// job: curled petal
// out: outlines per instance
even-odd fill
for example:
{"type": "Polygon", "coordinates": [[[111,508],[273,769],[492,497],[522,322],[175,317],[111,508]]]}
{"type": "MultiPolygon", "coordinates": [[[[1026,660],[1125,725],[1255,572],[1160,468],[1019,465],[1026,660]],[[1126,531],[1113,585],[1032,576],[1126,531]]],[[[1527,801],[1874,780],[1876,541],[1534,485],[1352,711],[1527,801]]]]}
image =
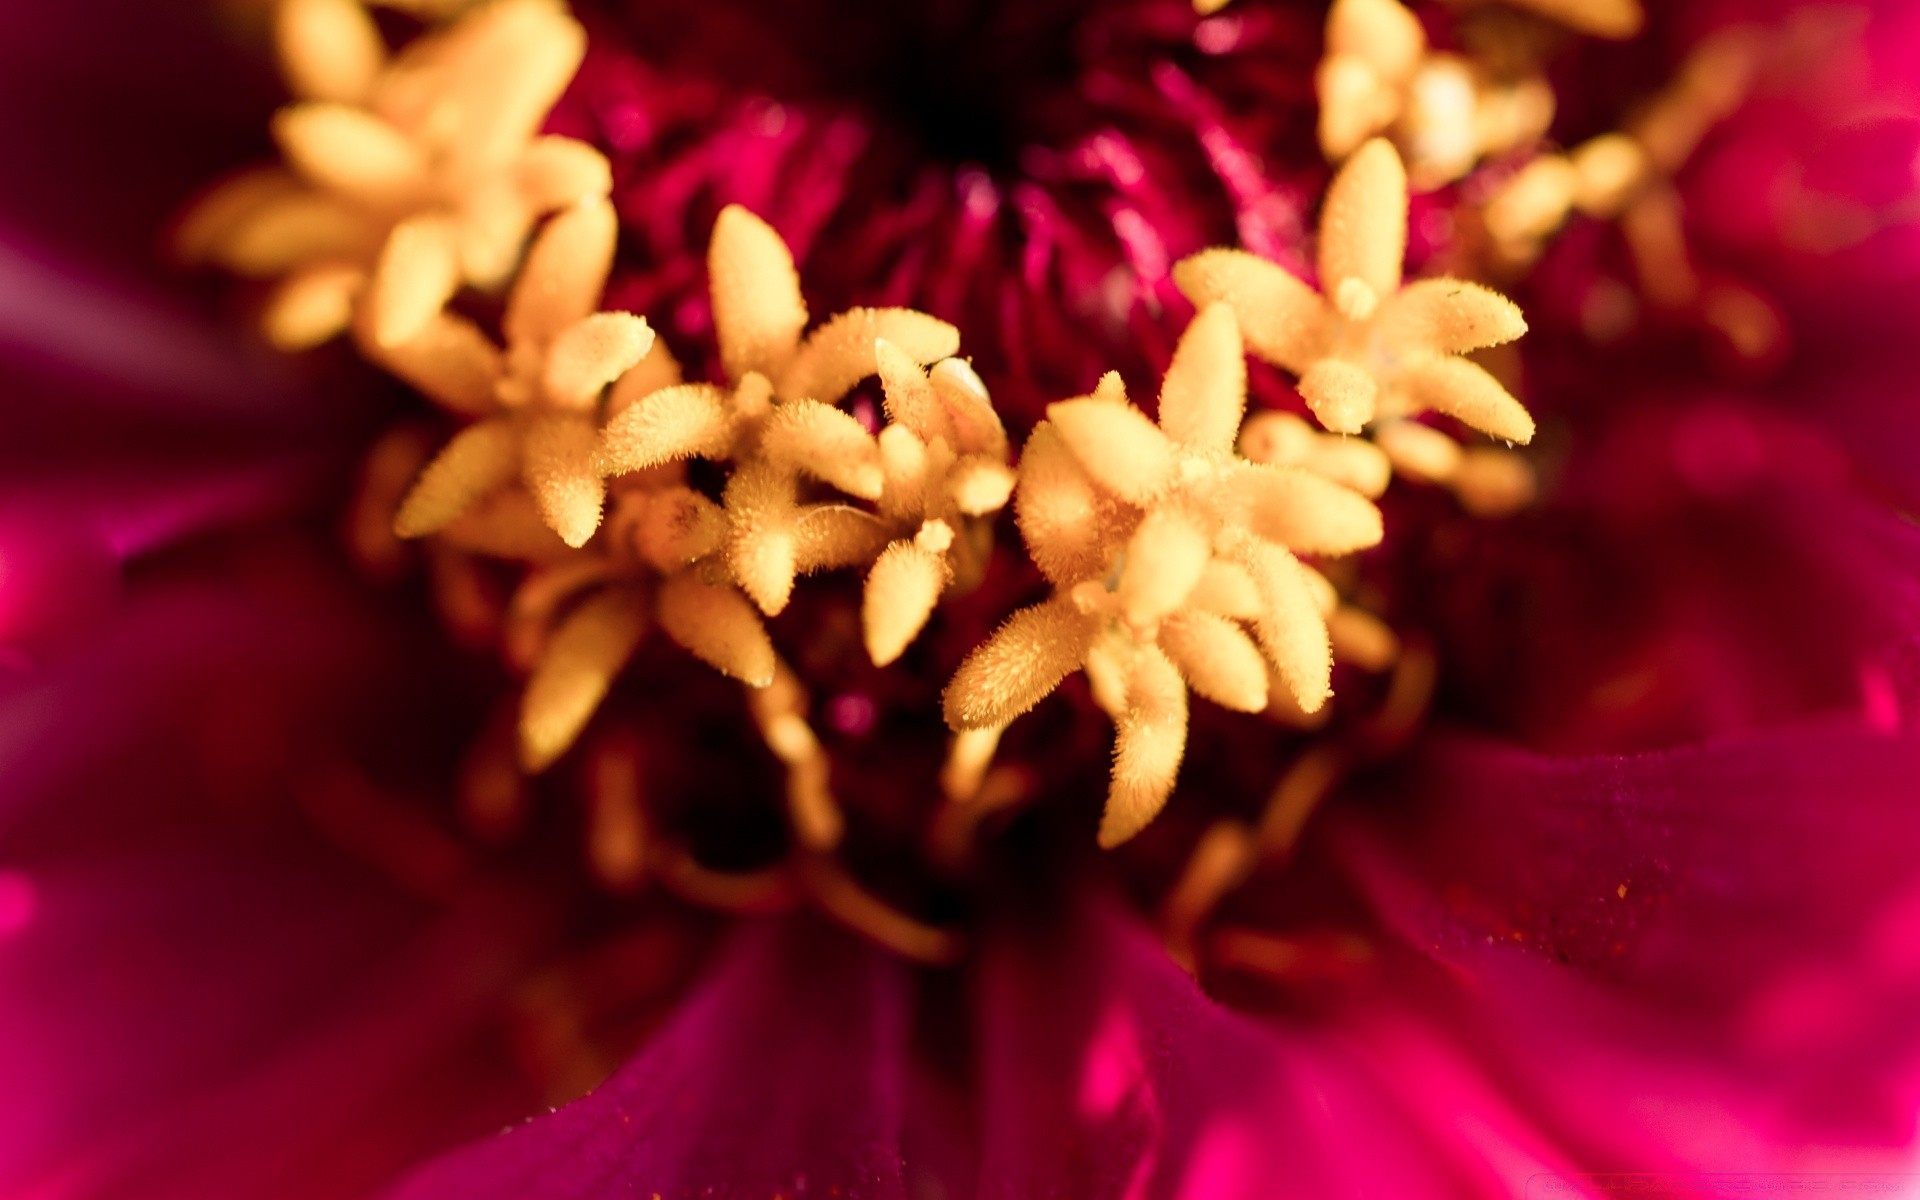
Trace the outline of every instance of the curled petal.
{"type": "Polygon", "coordinates": [[[913,310],[898,308],[855,308],[835,315],[809,336],[779,378],[778,395],[794,399],[811,399],[829,404],[836,401],[861,380],[876,373],[875,341],[885,339],[918,364],[932,363],[954,354],[959,348],[959,331],[944,321],[913,310]]]}
{"type": "Polygon", "coordinates": [[[1330,431],[1348,434],[1358,433],[1374,418],[1380,388],[1372,374],[1357,365],[1337,359],[1322,359],[1314,363],[1299,382],[1299,390],[1317,419],[1330,431]]]}
{"type": "Polygon", "coordinates": [[[1113,848],[1134,836],[1157,816],[1172,792],[1187,741],[1188,701],[1186,685],[1166,655],[1150,645],[1135,648],[1126,682],[1126,708],[1118,717],[1111,786],[1097,837],[1101,848],[1113,848]]]}
{"type": "Polygon", "coordinates": [[[873,664],[884,667],[896,660],[919,633],[935,608],[950,575],[944,557],[905,539],[891,543],[875,562],[866,582],[862,611],[864,641],[873,664]]]}
{"type": "Polygon", "coordinates": [[[1488,371],[1462,359],[1448,357],[1428,360],[1409,367],[1403,377],[1405,388],[1418,405],[1446,415],[1491,436],[1521,445],[1530,442],[1536,429],[1533,420],[1522,405],[1488,371]]]}
{"type": "Polygon", "coordinates": [[[394,522],[395,533],[402,538],[420,537],[442,528],[482,497],[511,481],[520,470],[520,439],[516,426],[506,418],[478,422],[458,432],[426,468],[401,504],[394,522]]]}
{"type": "Polygon", "coordinates": [[[1172,273],[1180,290],[1198,307],[1222,301],[1233,309],[1246,345],[1260,358],[1299,375],[1323,352],[1327,336],[1328,312],[1324,301],[1312,289],[1276,264],[1237,249],[1208,249],[1179,262],[1172,273]]]}
{"type": "Polygon", "coordinates": [[[1085,661],[1096,625],[1064,597],[1057,597],[1014,613],[989,640],[969,654],[946,689],[943,700],[944,714],[950,728],[960,731],[1004,725],[1034,707],[1085,661]]]}
{"type": "Polygon", "coordinates": [[[272,124],[274,135],[291,166],[319,186],[380,207],[405,202],[424,193],[429,170],[417,147],[401,131],[369,112],[343,104],[313,101],[294,104],[275,114],[272,124]]]}
{"type": "Polygon", "coordinates": [[[1243,549],[1242,561],[1252,578],[1263,611],[1252,621],[1256,639],[1296,703],[1305,714],[1319,711],[1331,694],[1332,653],[1326,623],[1304,568],[1287,551],[1271,544],[1251,539],[1243,549]]]}
{"type": "Polygon", "coordinates": [[[1096,482],[1126,502],[1145,507],[1158,497],[1176,479],[1178,464],[1174,446],[1154,423],[1132,406],[1119,406],[1095,399],[1078,399],[1051,404],[1047,411],[1048,418],[1080,467],[1096,482]]]}
{"type": "Polygon", "coordinates": [[[430,321],[441,313],[461,285],[461,269],[455,235],[449,221],[436,214],[423,214],[400,222],[389,235],[373,271],[366,299],[367,332],[377,346],[388,349],[418,337],[430,321]]]}
{"type": "Polygon", "coordinates": [[[658,597],[659,620],[663,629],[673,640],[716,669],[753,687],[764,687],[772,682],[775,670],[775,653],[758,614],[740,593],[731,588],[704,583],[691,571],[669,577],[662,585],[658,597]]]}
{"type": "Polygon", "coordinates": [[[1247,505],[1248,526],[1258,535],[1302,554],[1340,556],[1377,545],[1383,537],[1383,518],[1378,508],[1363,496],[1306,468],[1254,464],[1234,472],[1229,485],[1247,505]]]}
{"type": "Polygon", "coordinates": [[[503,330],[510,344],[548,345],[565,330],[595,313],[613,259],[617,234],[617,217],[611,204],[602,197],[572,207],[549,220],[529,248],[503,317],[503,330]]]}
{"type": "Polygon", "coordinates": [[[1327,193],[1319,225],[1319,267],[1323,292],[1331,298],[1351,279],[1365,285],[1377,301],[1393,296],[1399,288],[1407,238],[1408,201],[1407,178],[1399,156],[1390,142],[1377,138],[1364,144],[1337,173],[1327,193]]]}
{"type": "Polygon", "coordinates": [[[548,354],[543,375],[543,388],[550,403],[563,408],[584,409],[591,408],[603,389],[646,356],[655,339],[647,321],[628,313],[596,313],[568,327],[555,339],[548,354]]]}
{"type": "Polygon", "coordinates": [[[545,520],[570,547],[585,545],[600,523],[606,485],[595,464],[597,435],[588,417],[570,414],[537,418],[527,426],[523,451],[522,475],[525,486],[533,496],[545,520]]]}
{"type": "Polygon", "coordinates": [[[1386,306],[1382,319],[1382,334],[1389,345],[1415,347],[1437,354],[1460,354],[1513,341],[1525,334],[1528,327],[1517,305],[1498,293],[1477,284],[1461,280],[1441,278],[1416,281],[1401,290],[1386,306]]]}
{"type": "Polygon", "coordinates": [[[685,384],[662,389],[636,402],[611,419],[601,433],[597,461],[603,475],[622,475],[690,457],[723,458],[733,449],[734,425],[722,390],[708,384],[685,384]]]}
{"type": "Polygon", "coordinates": [[[524,201],[536,213],[560,211],[580,203],[609,195],[612,187],[611,168],[605,156],[589,144],[564,136],[549,135],[535,138],[528,146],[517,167],[517,183],[524,201]]]}
{"type": "Polygon", "coordinates": [[[779,405],[765,423],[761,436],[761,450],[769,462],[813,475],[848,494],[869,500],[879,499],[884,481],[878,447],[874,439],[853,415],[814,400],[798,400],[779,405]]]}
{"type": "Polygon", "coordinates": [[[1157,421],[1164,433],[1190,451],[1223,455],[1232,449],[1244,413],[1246,398],[1246,372],[1244,352],[1233,308],[1217,301],[1204,307],[1181,336],[1163,380],[1157,421]]]}
{"type": "Polygon", "coordinates": [[[275,11],[274,35],[281,66],[290,91],[301,99],[350,103],[366,100],[387,57],[381,35],[367,10],[356,0],[284,0],[275,11]]]}
{"type": "Polygon", "coordinates": [[[1053,584],[1064,587],[1103,573],[1111,544],[1117,544],[1117,519],[1060,437],[1051,421],[1038,424],[1024,446],[1017,476],[1014,501],[1017,524],[1036,565],[1053,584]]]}
{"type": "Polygon", "coordinates": [[[1158,506],[1142,519],[1129,541],[1117,591],[1126,620],[1137,629],[1147,629],[1186,602],[1211,556],[1211,530],[1197,514],[1178,506],[1158,506]]]}
{"type": "Polygon", "coordinates": [[[808,315],[793,260],[785,242],[766,222],[739,205],[728,205],[717,218],[708,257],[715,329],[724,368],[736,382],[752,370],[771,375],[783,368],[797,349],[808,315]]]}
{"type": "Polygon", "coordinates": [[[1158,643],[1194,691],[1213,702],[1234,711],[1256,713],[1264,711],[1269,704],[1268,666],[1258,647],[1235,622],[1214,613],[1191,609],[1171,615],[1161,626],[1158,643]]]}
{"type": "Polygon", "coordinates": [[[638,645],[645,629],[646,615],[639,596],[628,589],[607,591],[584,602],[556,629],[529,680],[522,700],[519,727],[519,754],[522,767],[532,774],[546,769],[571,746],[638,645]]]}

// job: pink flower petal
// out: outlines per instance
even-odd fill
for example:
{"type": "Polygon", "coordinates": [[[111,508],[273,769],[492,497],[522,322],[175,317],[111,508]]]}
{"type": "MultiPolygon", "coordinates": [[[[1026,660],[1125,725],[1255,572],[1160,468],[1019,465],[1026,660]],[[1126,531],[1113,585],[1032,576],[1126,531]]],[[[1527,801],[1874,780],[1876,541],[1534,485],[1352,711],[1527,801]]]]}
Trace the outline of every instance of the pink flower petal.
{"type": "Polygon", "coordinates": [[[901,1143],[906,1074],[907,978],[901,965],[843,933],[805,918],[745,924],[702,983],[648,1047],[610,1080],[578,1102],[428,1165],[395,1192],[396,1200],[513,1198],[517,1200],[587,1200],[617,1194],[671,1197],[843,1196],[877,1200],[905,1197],[901,1143]]]}

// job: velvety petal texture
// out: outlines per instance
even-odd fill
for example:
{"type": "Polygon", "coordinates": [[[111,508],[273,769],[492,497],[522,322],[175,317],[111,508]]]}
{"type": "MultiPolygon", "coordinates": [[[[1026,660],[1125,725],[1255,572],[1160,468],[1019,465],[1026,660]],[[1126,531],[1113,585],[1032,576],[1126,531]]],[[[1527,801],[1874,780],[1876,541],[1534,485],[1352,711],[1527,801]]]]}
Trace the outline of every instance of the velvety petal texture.
{"type": "Polygon", "coordinates": [[[1612,1128],[1620,1146],[1659,1146],[1696,1166],[1724,1160],[1724,1149],[1698,1137],[1718,1120],[1787,1161],[1821,1143],[1894,1149],[1906,1144],[1920,1068],[1920,1031],[1910,1017],[1920,999],[1920,879],[1910,849],[1920,835],[1911,797],[1920,751],[1912,732],[1834,724],[1631,758],[1552,759],[1474,741],[1440,740],[1401,773],[1392,812],[1358,813],[1338,826],[1337,844],[1398,934],[1468,985],[1488,1053],[1523,1064],[1528,1057],[1520,1031],[1554,1052],[1523,1071],[1581,1138],[1612,1128]],[[1718,1115],[1661,1142],[1626,1109],[1612,1118],[1582,1091],[1665,1104],[1662,1078],[1688,1075],[1718,1115]],[[1667,1066],[1646,1072],[1605,1066],[1600,1047],[1656,1057],[1665,1043],[1667,1066]],[[1730,1085],[1736,1077],[1767,1084],[1756,1096],[1730,1085]]]}
{"type": "MultiPolygon", "coordinates": [[[[925,404],[962,375],[919,370],[963,337],[964,377],[979,440],[969,460],[1004,501],[1008,442],[1061,458],[1063,500],[1022,523],[1072,525],[1100,484],[1143,505],[1236,445],[1240,393],[1263,418],[1339,411],[1377,463],[1363,537],[1293,548],[1286,589],[1305,626],[1375,599],[1399,649],[1430,653],[1440,681],[1386,757],[1349,701],[1393,703],[1410,672],[1368,673],[1313,643],[1311,696],[1336,693],[1319,734],[1198,703],[1175,752],[1146,755],[1165,816],[1122,850],[1092,857],[1107,741],[1097,682],[995,696],[965,712],[978,808],[951,802],[939,686],[1008,615],[1049,688],[1107,635],[1085,592],[1046,596],[1005,521],[914,548],[910,626],[861,645],[857,581],[765,573],[759,611],[707,563],[584,593],[555,657],[614,717],[568,710],[539,780],[494,761],[537,644],[498,652],[509,586],[452,543],[398,554],[392,579],[360,578],[336,534],[361,454],[398,411],[446,445],[455,425],[339,344],[283,357],[250,334],[262,295],[194,284],[163,256],[164,227],[198,186],[269,146],[268,5],[82,0],[0,10],[0,637],[0,1195],[66,1200],[601,1200],[1107,1200],[1529,1198],[1572,1172],[1914,1172],[1920,1125],[1920,407],[1911,347],[1920,327],[1920,19],[1899,0],[1875,0],[1713,128],[1660,188],[1665,248],[1720,306],[1661,304],[1622,222],[1579,216],[1512,289],[1529,336],[1465,359],[1393,364],[1379,342],[1303,367],[1408,279],[1401,319],[1450,351],[1505,340],[1524,323],[1504,300],[1428,312],[1477,234],[1460,209],[1546,146],[1410,202],[1390,143],[1371,141],[1331,202],[1315,129],[1324,6],[1245,0],[1016,0],[884,6],[854,0],[573,1],[587,57],[542,129],[550,189],[592,175],[608,312],[575,341],[544,493],[584,557],[634,531],[597,471],[644,417],[711,459],[735,436],[858,454],[885,418],[865,335],[942,347],[905,360],[925,404]],[[1318,735],[1350,766],[1289,849],[1246,871],[1214,916],[1267,932],[1283,950],[1263,971],[1179,967],[1154,923],[1203,832],[1234,831],[1318,735]],[[1417,400],[1458,416],[1510,388],[1536,416],[1479,424],[1522,439],[1540,502],[1496,517],[1388,470],[1357,414],[1417,400]],[[1086,432],[1164,373],[1192,307],[1174,279],[1182,259],[1204,289],[1285,319],[1239,333],[1223,307],[1198,328],[1300,371],[1229,357],[1162,396],[1168,434],[1119,466],[1086,432]],[[959,965],[915,965],[811,909],[802,871],[831,860],[952,925],[968,946],[959,965]],[[753,915],[704,912],[686,837],[795,870],[753,915]],[[637,355],[642,327],[671,348],[681,414],[601,388],[637,355]],[[846,857],[780,857],[791,796],[827,794],[846,857]],[[723,409],[749,366],[800,390],[750,433],[723,409]],[[702,248],[717,219],[758,246],[712,304],[702,248]],[[666,631],[735,679],[653,664],[639,596],[666,631]],[[933,812],[979,824],[935,854],[920,824],[933,812]],[[811,353],[798,348],[809,316],[852,310],[811,353]],[[1315,974],[1314,939],[1344,947],[1337,969],[1315,974]],[[1237,397],[1205,421],[1198,393],[1237,397]],[[1367,545],[1352,565],[1309,553],[1367,545]]],[[[1629,44],[1549,35],[1559,145],[1611,128],[1701,40],[1737,22],[1795,19],[1795,0],[1647,2],[1648,37],[1629,44]]],[[[436,216],[397,244],[426,267],[375,308],[422,339],[393,351],[457,410],[493,412],[510,356],[449,351],[453,248],[436,216]]],[[[1139,625],[1173,614],[1150,563],[1194,593],[1209,530],[1151,526],[1113,574],[1139,625]]],[[[1196,671],[1204,631],[1177,618],[1157,677],[1256,710],[1275,687],[1244,636],[1236,670],[1196,671]]],[[[1535,1],[1385,18],[1452,54],[1565,5],[1535,1]]],[[[303,13],[407,37],[460,5],[317,0],[303,13]]],[[[875,476],[781,450],[781,488],[875,494],[875,476]]],[[[498,332],[500,297],[462,294],[460,347],[498,332]]],[[[665,481],[718,514],[719,466],[665,481]]],[[[318,317],[337,316],[358,266],[332,265],[318,317]]],[[[1067,537],[1049,572],[1105,586],[1067,537]]]]}
{"type": "Polygon", "coordinates": [[[1378,1077],[1353,1048],[1302,1025],[1264,1025],[1227,1011],[1202,995],[1137,923],[1096,903],[1043,939],[1017,933],[997,943],[981,970],[976,992],[981,1058],[981,1196],[1248,1198],[1277,1195],[1437,1197],[1489,1191],[1495,1182],[1416,1128],[1394,1086],[1378,1077]]]}
{"type": "MultiPolygon", "coordinates": [[[[339,753],[382,663],[404,664],[335,582],[293,546],[274,556],[210,557],[184,575],[141,571],[130,599],[54,667],[9,675],[0,689],[0,857],[0,1079],[0,1192],[73,1196],[339,1196],[366,1188],[425,1151],[483,1130],[528,1103],[523,1084],[475,1053],[510,981],[540,939],[548,909],[524,895],[471,890],[440,912],[328,838],[317,838],[302,813],[353,820],[339,800],[378,794],[343,772],[339,753]]],[[[417,884],[459,889],[461,861],[416,846],[417,884]]],[[[387,695],[403,704],[420,696],[387,676],[387,695]]]]}
{"type": "Polygon", "coordinates": [[[722,1198],[817,1194],[890,1200],[905,1197],[902,1156],[909,1004],[908,980],[899,962],[813,919],[745,923],[668,1025],[642,1053],[588,1097],[427,1167],[393,1193],[395,1200],[502,1197],[578,1200],[623,1194],[722,1198]]]}

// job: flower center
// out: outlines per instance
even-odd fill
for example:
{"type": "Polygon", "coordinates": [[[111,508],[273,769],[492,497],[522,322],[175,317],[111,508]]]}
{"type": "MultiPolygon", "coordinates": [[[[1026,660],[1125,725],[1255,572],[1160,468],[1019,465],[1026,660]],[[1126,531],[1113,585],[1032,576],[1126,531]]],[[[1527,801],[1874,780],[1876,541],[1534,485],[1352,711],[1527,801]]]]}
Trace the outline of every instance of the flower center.
{"type": "MultiPolygon", "coordinates": [[[[1492,350],[1527,332],[1519,309],[1487,284],[1451,275],[1408,279],[1412,193],[1465,179],[1453,222],[1483,232],[1483,256],[1450,265],[1489,280],[1526,267],[1573,211],[1674,238],[1672,173],[1759,60],[1748,42],[1724,45],[1639,127],[1559,156],[1541,142],[1554,102],[1528,38],[1500,38],[1498,54],[1440,55],[1397,0],[1337,0],[1319,65],[1296,58],[1314,40],[1287,7],[1190,18],[1149,6],[1055,2],[803,8],[770,0],[574,18],[547,0],[493,0],[395,47],[352,0],[284,0],[279,34],[298,96],[274,125],[292,169],[253,173],[217,193],[188,224],[187,241],[238,270],[278,278],[267,327],[289,349],[341,334],[444,411],[437,452],[408,432],[376,449],[355,512],[363,558],[400,558],[393,536],[419,542],[448,622],[495,648],[514,692],[466,771],[465,808],[479,830],[523,824],[536,800],[573,800],[591,873],[611,892],[648,885],[728,911],[809,902],[908,956],[949,962],[965,949],[959,919],[997,827],[1014,825],[1058,847],[1167,840],[1181,861],[1162,904],[1170,945],[1190,965],[1208,956],[1207,915],[1263,862],[1285,862],[1316,806],[1348,775],[1405,744],[1434,693],[1435,654],[1383,618],[1405,615],[1367,557],[1400,536],[1376,502],[1395,480],[1441,487],[1474,515],[1506,515],[1530,500],[1532,419],[1492,350]],[[1312,133],[1337,167],[1309,237],[1311,194],[1284,167],[1312,133]]],[[[1638,26],[1635,5],[1535,4],[1607,37],[1638,26]]],[[[1216,956],[1245,964],[1273,958],[1257,930],[1226,931],[1216,956]]]]}

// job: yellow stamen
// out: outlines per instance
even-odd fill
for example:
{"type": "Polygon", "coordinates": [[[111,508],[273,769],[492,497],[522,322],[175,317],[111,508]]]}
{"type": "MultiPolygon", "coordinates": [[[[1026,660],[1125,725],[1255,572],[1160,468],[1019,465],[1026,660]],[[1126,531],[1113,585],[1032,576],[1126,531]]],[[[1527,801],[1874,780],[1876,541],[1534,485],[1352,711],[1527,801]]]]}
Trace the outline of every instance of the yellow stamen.
{"type": "Polygon", "coordinates": [[[519,729],[519,756],[522,767],[531,774],[543,771],[570,747],[641,640],[646,624],[646,611],[638,596],[627,590],[609,590],[586,601],[557,627],[535,668],[523,696],[519,729]]]}
{"type": "Polygon", "coordinates": [[[1034,707],[1085,661],[1096,627],[1067,600],[1059,597],[1014,613],[991,638],[969,655],[945,690],[944,709],[948,724],[958,732],[1002,727],[1034,707]]]}
{"type": "Polygon", "coordinates": [[[1097,837],[1102,848],[1111,848],[1133,837],[1157,815],[1169,799],[1186,746],[1188,719],[1188,689],[1174,665],[1155,645],[1131,646],[1125,679],[1125,708],[1116,715],[1116,738],[1111,786],[1097,837]]]}
{"type": "Polygon", "coordinates": [[[783,865],[763,870],[745,872],[719,871],[704,866],[682,847],[665,847],[654,862],[655,876],[662,887],[689,903],[724,912],[739,914],[760,914],[791,909],[798,900],[797,884],[790,869],[783,865]]]}
{"type": "Polygon", "coordinates": [[[640,884],[646,872],[649,850],[648,824],[643,799],[642,765],[637,747],[626,739],[604,738],[593,745],[587,766],[585,791],[588,858],[598,882],[614,892],[632,891],[640,884]]]}
{"type": "Polygon", "coordinates": [[[1325,744],[1310,748],[1288,768],[1270,794],[1256,831],[1256,841],[1263,856],[1277,859],[1290,854],[1311,815],[1344,776],[1348,766],[1347,753],[1339,747],[1325,744]]]}
{"type": "MultiPolygon", "coordinates": [[[[944,556],[945,544],[934,550],[915,541],[893,541],[874,563],[867,579],[861,615],[866,648],[875,665],[884,666],[896,660],[925,624],[946,585],[949,573],[944,556]]],[[[951,543],[951,530],[944,541],[951,543]]]]}
{"type": "Polygon", "coordinates": [[[325,263],[295,271],[277,286],[261,316],[261,327],[269,342],[278,350],[290,353],[312,348],[338,335],[351,323],[354,306],[367,279],[359,267],[336,263],[325,263]]]}
{"type": "Polygon", "coordinates": [[[807,699],[802,685],[789,667],[776,660],[774,675],[766,686],[756,688],[749,695],[750,708],[766,743],[787,770],[789,816],[800,843],[812,851],[832,850],[843,836],[845,822],[830,788],[830,766],[825,751],[804,716],[807,699]]]}
{"type": "Polygon", "coordinates": [[[1268,666],[1258,647],[1236,622],[1211,612],[1189,609],[1170,616],[1160,627],[1158,643],[1196,692],[1215,703],[1235,711],[1255,713],[1264,711],[1269,703],[1268,666]]]}
{"type": "Polygon", "coordinates": [[[1196,933],[1226,894],[1239,886],[1251,872],[1257,862],[1252,831],[1236,820],[1215,821],[1202,835],[1192,851],[1181,874],[1162,904],[1161,927],[1169,952],[1189,973],[1196,969],[1196,933]]]}
{"type": "Polygon", "coordinates": [[[941,774],[942,792],[950,803],[960,805],[973,801],[979,794],[984,778],[1004,732],[1004,727],[992,727],[961,731],[953,735],[941,774]]]}
{"type": "Polygon", "coordinates": [[[663,629],[673,640],[716,669],[754,687],[766,687],[774,678],[776,661],[773,648],[757,613],[737,590],[706,583],[689,571],[668,578],[662,585],[658,596],[659,618],[663,629]]]}
{"type": "Polygon", "coordinates": [[[877,944],[904,957],[931,965],[944,966],[958,962],[965,952],[965,943],[960,935],[914,920],[861,887],[834,860],[818,855],[807,855],[801,859],[800,874],[810,894],[823,911],[877,944]]]}
{"type": "Polygon", "coordinates": [[[794,353],[809,317],[791,255],[777,233],[761,219],[740,206],[730,205],[718,215],[708,259],[715,329],[724,366],[729,376],[738,380],[753,370],[773,377],[794,353]]]}
{"type": "Polygon", "coordinates": [[[293,94],[306,99],[347,103],[366,100],[386,62],[386,47],[372,18],[357,0],[281,0],[275,11],[274,35],[283,73],[293,94]]]}

